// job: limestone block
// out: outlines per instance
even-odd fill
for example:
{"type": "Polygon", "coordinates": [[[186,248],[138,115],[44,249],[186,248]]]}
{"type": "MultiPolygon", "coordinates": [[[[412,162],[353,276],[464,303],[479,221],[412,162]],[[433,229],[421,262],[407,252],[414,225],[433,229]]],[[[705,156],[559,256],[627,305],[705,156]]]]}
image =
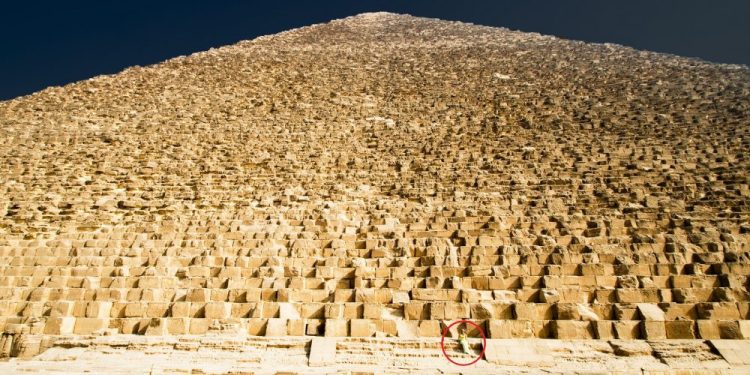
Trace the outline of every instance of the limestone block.
{"type": "Polygon", "coordinates": [[[509,303],[503,303],[484,302],[470,305],[471,311],[471,319],[513,319],[513,305],[509,303]]]}
{"type": "Polygon", "coordinates": [[[364,303],[364,310],[363,315],[365,319],[380,319],[383,313],[383,305],[379,304],[371,303],[364,303]]]}
{"type": "Polygon", "coordinates": [[[458,303],[448,302],[443,304],[439,303],[432,303],[432,306],[442,305],[444,310],[444,315],[443,319],[465,319],[470,317],[470,305],[467,303],[458,303]]]}
{"type": "Polygon", "coordinates": [[[740,368],[744,368],[740,366],[746,366],[750,365],[750,358],[747,354],[750,350],[750,342],[743,340],[744,341],[730,340],[711,340],[710,343],[727,362],[734,366],[738,366],[740,368]]]}
{"type": "Polygon", "coordinates": [[[270,318],[267,322],[265,336],[272,337],[282,337],[287,336],[288,330],[288,324],[286,319],[270,318]]]}
{"type": "Polygon", "coordinates": [[[146,309],[146,317],[155,318],[161,318],[167,316],[170,308],[170,303],[159,302],[157,303],[148,303],[146,309]]]}
{"type": "Polygon", "coordinates": [[[324,336],[329,337],[344,337],[348,336],[349,330],[349,321],[342,319],[326,319],[325,324],[324,336]]]}
{"type": "Polygon", "coordinates": [[[697,314],[699,319],[726,320],[740,320],[740,315],[736,303],[729,302],[724,302],[720,303],[700,303],[696,305],[697,314]]]}
{"type": "Polygon", "coordinates": [[[731,320],[722,320],[718,322],[719,333],[721,339],[742,339],[744,338],[740,329],[739,322],[731,320]]]}
{"type": "Polygon", "coordinates": [[[374,336],[376,329],[375,325],[372,320],[368,319],[351,319],[351,329],[350,336],[355,337],[370,337],[374,336]]]}
{"type": "Polygon", "coordinates": [[[485,351],[485,359],[492,364],[508,366],[541,367],[548,367],[554,365],[554,358],[546,344],[538,340],[505,340],[489,339],[487,342],[487,347],[485,351]]]}
{"type": "Polygon", "coordinates": [[[630,321],[626,320],[624,321],[615,321],[613,324],[615,332],[617,339],[627,340],[638,339],[640,338],[640,321],[630,321]]]}
{"type": "Polygon", "coordinates": [[[660,308],[657,305],[653,304],[640,303],[636,305],[639,312],[643,320],[648,321],[665,321],[666,319],[665,312],[660,308]]]}
{"type": "Polygon", "coordinates": [[[145,303],[134,302],[130,302],[125,306],[124,313],[124,317],[129,318],[134,318],[145,317],[146,307],[145,303]]]}
{"type": "Polygon", "coordinates": [[[750,339],[750,320],[742,320],[738,322],[739,326],[740,334],[741,334],[743,339],[750,339]]]}
{"type": "Polygon", "coordinates": [[[665,324],[666,335],[668,339],[694,339],[696,338],[694,326],[695,324],[693,320],[678,320],[674,321],[666,321],[665,324]]]}
{"type": "Polygon", "coordinates": [[[536,337],[533,326],[531,321],[525,320],[488,320],[488,334],[490,338],[495,339],[532,338],[536,337]]]}
{"type": "Polygon", "coordinates": [[[433,320],[422,320],[418,322],[417,331],[417,337],[441,337],[442,333],[441,328],[439,321],[433,320]]]}
{"type": "Polygon", "coordinates": [[[603,340],[609,340],[615,338],[615,335],[613,321],[607,320],[601,320],[593,322],[593,328],[595,332],[595,338],[603,340]]]}
{"type": "Polygon", "coordinates": [[[167,318],[151,318],[149,323],[145,330],[145,335],[150,336],[163,336],[169,333],[168,327],[167,318]]]}
{"type": "Polygon", "coordinates": [[[47,319],[44,329],[45,334],[57,335],[72,334],[74,330],[76,318],[72,317],[52,317],[47,319]]]}
{"type": "Polygon", "coordinates": [[[183,335],[189,333],[189,326],[190,318],[163,318],[166,322],[168,334],[173,335],[183,335]]]}
{"type": "Polygon", "coordinates": [[[590,339],[594,338],[594,331],[591,322],[585,321],[563,320],[558,320],[553,322],[553,333],[555,338],[562,339],[590,339]]]}
{"type": "Polygon", "coordinates": [[[641,336],[645,339],[649,340],[662,339],[667,339],[665,322],[661,321],[645,320],[641,322],[641,336]]]}
{"type": "Polygon", "coordinates": [[[718,322],[711,320],[697,320],[698,333],[701,339],[721,339],[721,334],[719,328],[718,322]]]}
{"type": "Polygon", "coordinates": [[[306,323],[304,319],[289,319],[287,326],[287,334],[290,336],[304,336],[306,331],[306,323]]]}
{"type": "Polygon", "coordinates": [[[395,321],[396,329],[396,335],[400,338],[407,338],[412,339],[418,337],[419,322],[415,320],[399,320],[395,321]]]}
{"type": "Polygon", "coordinates": [[[204,311],[204,317],[208,319],[223,319],[231,317],[231,303],[225,302],[210,302],[205,304],[204,311]]]}
{"type": "MultiPolygon", "coordinates": [[[[55,301],[52,305],[50,312],[50,317],[65,317],[73,315],[74,301],[55,301]]],[[[7,315],[6,313],[2,315],[7,315]]]]}
{"type": "Polygon", "coordinates": [[[186,318],[193,317],[191,314],[191,303],[187,302],[173,302],[170,307],[169,316],[176,318],[186,318]]]}
{"type": "Polygon", "coordinates": [[[555,304],[557,311],[557,318],[561,320],[578,320],[595,321],[600,320],[598,316],[591,308],[584,304],[576,303],[557,303],[555,304]]]}
{"type": "Polygon", "coordinates": [[[555,305],[517,302],[513,306],[514,315],[515,319],[536,321],[539,320],[552,320],[555,315],[555,305]]]}
{"type": "Polygon", "coordinates": [[[306,319],[306,329],[305,333],[309,336],[318,336],[322,333],[324,326],[324,321],[319,319],[306,319]]]}
{"type": "Polygon", "coordinates": [[[404,305],[404,315],[405,319],[412,320],[421,320],[429,318],[430,312],[430,304],[423,302],[410,302],[404,305]]]}
{"type": "Polygon", "coordinates": [[[205,334],[208,330],[211,323],[211,319],[195,318],[190,318],[189,321],[189,333],[192,335],[198,335],[205,334]]]}
{"type": "MultiPolygon", "coordinates": [[[[259,318],[255,318],[253,319],[248,319],[247,324],[248,335],[253,336],[264,336],[266,333],[267,319],[259,318]]],[[[191,321],[191,328],[192,326],[192,319],[191,321]]]]}
{"type": "Polygon", "coordinates": [[[208,302],[211,300],[210,289],[198,288],[200,289],[192,289],[187,293],[186,298],[186,302],[208,302]]]}
{"type": "Polygon", "coordinates": [[[300,319],[300,313],[297,308],[298,305],[293,303],[279,303],[279,318],[286,319],[300,319]]]}
{"type": "Polygon", "coordinates": [[[360,303],[344,303],[343,319],[352,319],[363,318],[364,304],[360,303]]]}
{"type": "Polygon", "coordinates": [[[325,305],[324,311],[324,317],[327,319],[339,319],[343,318],[345,305],[338,303],[330,303],[325,305]]]}
{"type": "Polygon", "coordinates": [[[309,367],[319,367],[332,365],[336,363],[336,338],[327,338],[316,337],[312,339],[308,363],[309,367]]]}
{"type": "Polygon", "coordinates": [[[108,328],[109,324],[109,318],[76,318],[75,322],[74,331],[75,334],[90,334],[101,329],[108,328]]]}

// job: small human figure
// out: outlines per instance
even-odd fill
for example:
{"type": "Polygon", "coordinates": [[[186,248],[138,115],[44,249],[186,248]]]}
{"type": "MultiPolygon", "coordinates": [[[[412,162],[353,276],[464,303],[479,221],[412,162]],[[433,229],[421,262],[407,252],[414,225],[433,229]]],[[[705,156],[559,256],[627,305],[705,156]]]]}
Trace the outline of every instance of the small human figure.
{"type": "Polygon", "coordinates": [[[459,342],[461,345],[462,349],[465,354],[470,354],[468,341],[467,340],[466,328],[461,328],[459,332],[459,342]]]}

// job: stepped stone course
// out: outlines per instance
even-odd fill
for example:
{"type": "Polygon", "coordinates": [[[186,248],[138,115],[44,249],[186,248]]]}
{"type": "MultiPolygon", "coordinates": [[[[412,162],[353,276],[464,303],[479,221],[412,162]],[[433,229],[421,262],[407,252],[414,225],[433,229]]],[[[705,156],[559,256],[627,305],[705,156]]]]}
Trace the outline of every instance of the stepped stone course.
{"type": "MultiPolygon", "coordinates": [[[[145,368],[123,359],[131,351],[151,352],[170,366],[144,361],[159,371],[256,372],[434,372],[440,369],[480,373],[517,372],[535,368],[561,372],[584,370],[670,373],[750,371],[740,354],[750,338],[750,75],[748,67],[717,64],[607,44],[591,44],[497,28],[385,13],[366,14],[293,30],[35,93],[0,103],[0,358],[0,369],[20,371],[91,368],[111,372],[145,368]],[[441,356],[439,342],[444,329],[456,320],[471,320],[481,328],[465,327],[478,354],[483,333],[489,341],[485,357],[474,366],[458,369],[441,356]],[[205,366],[186,359],[193,355],[215,363],[205,366]]],[[[459,359],[457,336],[458,324],[448,332],[448,350],[459,359]]]]}

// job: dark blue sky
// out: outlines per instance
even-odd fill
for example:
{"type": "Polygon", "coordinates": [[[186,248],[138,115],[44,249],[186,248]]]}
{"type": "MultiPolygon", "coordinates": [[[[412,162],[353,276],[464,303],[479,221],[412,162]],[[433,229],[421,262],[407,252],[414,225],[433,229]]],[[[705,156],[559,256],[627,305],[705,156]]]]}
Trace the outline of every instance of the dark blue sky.
{"type": "Polygon", "coordinates": [[[39,1],[27,0],[3,5],[0,11],[0,99],[7,99],[37,91],[51,85],[60,85],[98,75],[115,73],[129,66],[152,64],[169,58],[293,28],[365,12],[381,10],[538,32],[573,39],[597,42],[613,42],[638,48],[700,58],[716,62],[750,64],[750,0],[634,0],[626,1],[604,0],[488,0],[482,1],[392,0],[222,1],[156,1],[39,1]]]}

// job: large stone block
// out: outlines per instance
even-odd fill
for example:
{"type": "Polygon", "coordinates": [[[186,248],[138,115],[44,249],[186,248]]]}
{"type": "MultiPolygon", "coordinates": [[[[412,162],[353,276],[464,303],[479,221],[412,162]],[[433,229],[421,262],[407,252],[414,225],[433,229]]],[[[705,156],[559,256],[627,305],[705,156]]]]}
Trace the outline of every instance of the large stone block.
{"type": "Polygon", "coordinates": [[[223,319],[231,317],[231,303],[225,302],[210,302],[205,304],[204,309],[204,317],[208,319],[223,319]]]}
{"type": "Polygon", "coordinates": [[[109,327],[109,318],[76,318],[75,322],[74,333],[77,334],[90,334],[103,329],[109,327]]]}
{"type": "Polygon", "coordinates": [[[695,325],[694,321],[690,320],[679,320],[675,321],[666,321],[665,324],[666,335],[668,339],[696,339],[694,326],[695,325]]]}
{"type": "Polygon", "coordinates": [[[355,337],[371,337],[375,335],[376,327],[373,321],[369,319],[352,319],[350,328],[351,328],[350,336],[355,337]]]}
{"type": "Polygon", "coordinates": [[[555,338],[562,339],[594,339],[594,334],[593,328],[591,322],[587,321],[558,320],[553,322],[553,333],[555,338]]]}
{"type": "Polygon", "coordinates": [[[488,334],[491,339],[511,339],[532,338],[536,337],[532,321],[524,320],[488,320],[488,334]]]}
{"type": "Polygon", "coordinates": [[[325,331],[324,335],[327,337],[344,337],[348,336],[349,332],[349,321],[342,319],[327,319],[325,322],[325,331]]]}
{"type": "Polygon", "coordinates": [[[287,336],[288,330],[288,324],[286,319],[271,318],[267,320],[265,336],[274,337],[282,337],[287,336]]]}
{"type": "Polygon", "coordinates": [[[59,335],[72,334],[74,331],[76,320],[76,318],[72,317],[52,317],[47,319],[44,329],[45,334],[55,335],[59,335]]]}
{"type": "Polygon", "coordinates": [[[308,363],[309,367],[319,367],[332,365],[336,363],[336,338],[323,338],[317,337],[312,339],[308,363]]]}

